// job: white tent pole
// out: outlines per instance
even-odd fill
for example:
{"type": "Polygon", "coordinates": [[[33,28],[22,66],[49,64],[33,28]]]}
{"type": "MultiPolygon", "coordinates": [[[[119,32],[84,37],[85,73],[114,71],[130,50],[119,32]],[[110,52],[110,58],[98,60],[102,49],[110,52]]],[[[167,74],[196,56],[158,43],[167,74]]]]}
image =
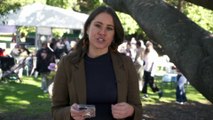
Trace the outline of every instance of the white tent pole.
{"type": "Polygon", "coordinates": [[[18,26],[16,26],[16,43],[19,43],[19,35],[18,26]]]}
{"type": "Polygon", "coordinates": [[[38,38],[37,31],[38,27],[36,27],[35,38],[35,42],[36,52],[38,49],[38,38]]]}

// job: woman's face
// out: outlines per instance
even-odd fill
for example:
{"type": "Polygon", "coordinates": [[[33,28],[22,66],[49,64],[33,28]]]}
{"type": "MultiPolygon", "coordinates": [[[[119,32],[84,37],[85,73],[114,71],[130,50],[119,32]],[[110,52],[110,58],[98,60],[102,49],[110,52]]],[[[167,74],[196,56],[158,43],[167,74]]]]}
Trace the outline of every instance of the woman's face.
{"type": "Polygon", "coordinates": [[[87,33],[89,37],[89,49],[92,50],[99,50],[104,52],[108,51],[108,48],[113,40],[115,32],[114,28],[114,24],[113,19],[111,15],[105,12],[103,12],[96,16],[88,28],[87,33]]]}

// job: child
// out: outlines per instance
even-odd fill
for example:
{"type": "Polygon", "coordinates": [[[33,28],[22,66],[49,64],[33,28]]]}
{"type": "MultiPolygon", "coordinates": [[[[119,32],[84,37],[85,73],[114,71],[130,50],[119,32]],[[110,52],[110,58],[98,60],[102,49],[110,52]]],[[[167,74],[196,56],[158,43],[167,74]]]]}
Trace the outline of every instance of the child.
{"type": "Polygon", "coordinates": [[[187,80],[183,74],[179,72],[177,76],[177,80],[176,95],[176,103],[181,104],[183,104],[187,102],[186,94],[185,89],[185,87],[184,89],[186,82],[187,84],[187,80]]]}
{"type": "Polygon", "coordinates": [[[50,63],[50,65],[48,67],[49,70],[51,70],[48,76],[47,77],[49,81],[48,92],[51,99],[52,95],[53,82],[56,72],[57,68],[57,64],[53,63],[50,63]]]}

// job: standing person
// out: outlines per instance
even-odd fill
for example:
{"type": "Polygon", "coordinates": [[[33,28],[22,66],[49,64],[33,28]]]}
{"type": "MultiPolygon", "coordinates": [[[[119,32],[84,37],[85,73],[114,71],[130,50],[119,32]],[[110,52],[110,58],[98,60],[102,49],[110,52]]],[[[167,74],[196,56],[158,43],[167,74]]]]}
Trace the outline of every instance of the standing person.
{"type": "Polygon", "coordinates": [[[26,41],[26,37],[24,32],[21,32],[20,37],[20,41],[18,42],[22,43],[25,43],[26,41]]]}
{"type": "Polygon", "coordinates": [[[55,58],[54,54],[47,46],[47,42],[43,42],[42,44],[42,48],[39,49],[36,54],[37,59],[36,64],[36,71],[40,72],[38,73],[41,74],[42,77],[41,88],[45,94],[46,93],[48,92],[48,81],[47,76],[50,72],[50,69],[49,71],[48,67],[50,63],[55,63],[55,58]]]}
{"type": "Polygon", "coordinates": [[[20,44],[19,51],[20,49],[19,58],[17,62],[18,64],[22,64],[21,65],[19,69],[17,69],[18,75],[21,79],[23,75],[23,71],[26,70],[26,74],[24,75],[28,75],[27,71],[28,73],[28,68],[27,64],[28,66],[28,61],[30,57],[31,53],[28,48],[27,49],[23,43],[21,46],[20,44]]]}
{"type": "Polygon", "coordinates": [[[144,58],[145,65],[144,66],[144,80],[142,92],[143,93],[145,98],[149,97],[148,96],[147,93],[147,89],[148,85],[148,83],[153,92],[157,92],[159,96],[159,98],[161,98],[163,94],[163,93],[157,86],[154,81],[154,77],[156,70],[156,61],[158,58],[158,54],[154,48],[153,45],[153,43],[149,41],[147,41],[146,44],[146,46],[144,58]]]}
{"type": "Polygon", "coordinates": [[[93,120],[111,120],[120,119],[122,120],[127,119],[134,120],[138,120],[142,119],[142,107],[139,95],[139,91],[137,74],[133,63],[130,58],[118,52],[117,49],[118,45],[122,43],[124,38],[124,33],[123,28],[120,21],[115,12],[111,7],[101,6],[91,13],[86,22],[84,26],[84,34],[81,40],[77,43],[76,47],[72,53],[63,57],[60,61],[54,82],[52,101],[52,106],[53,118],[56,120],[81,120],[85,119],[84,115],[84,111],[80,111],[75,107],[81,104],[95,105],[96,112],[96,116],[91,119],[93,120]]]}
{"type": "Polygon", "coordinates": [[[130,51],[131,47],[131,43],[128,41],[127,40],[126,46],[125,55],[131,58],[132,60],[132,58],[131,49],[130,51]]]}
{"type": "Polygon", "coordinates": [[[134,62],[135,67],[139,78],[139,82],[140,80],[142,83],[140,84],[142,88],[143,85],[143,83],[144,67],[144,53],[145,49],[143,47],[142,49],[141,43],[142,42],[138,41],[136,43],[136,56],[134,62]]]}
{"type": "Polygon", "coordinates": [[[177,76],[177,80],[176,95],[176,103],[183,104],[187,102],[187,99],[185,89],[185,85],[187,82],[187,80],[183,74],[177,69],[178,75],[177,76]]]}
{"type": "Polygon", "coordinates": [[[57,41],[56,45],[55,54],[57,59],[60,60],[62,56],[66,55],[68,53],[67,48],[64,42],[63,41],[64,38],[62,39],[58,41],[57,41]]]}
{"type": "Polygon", "coordinates": [[[12,43],[16,43],[16,34],[14,32],[12,35],[12,40],[11,41],[12,43]]]}

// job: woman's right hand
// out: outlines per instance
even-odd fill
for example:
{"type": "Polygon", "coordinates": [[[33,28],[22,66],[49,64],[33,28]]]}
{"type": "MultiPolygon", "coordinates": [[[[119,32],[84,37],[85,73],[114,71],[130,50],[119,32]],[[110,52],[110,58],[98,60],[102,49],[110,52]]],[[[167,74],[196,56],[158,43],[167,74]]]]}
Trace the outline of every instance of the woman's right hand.
{"type": "Polygon", "coordinates": [[[85,119],[84,116],[85,112],[84,111],[80,111],[78,108],[78,104],[74,103],[70,108],[70,112],[71,116],[74,120],[84,120],[85,119]]]}

